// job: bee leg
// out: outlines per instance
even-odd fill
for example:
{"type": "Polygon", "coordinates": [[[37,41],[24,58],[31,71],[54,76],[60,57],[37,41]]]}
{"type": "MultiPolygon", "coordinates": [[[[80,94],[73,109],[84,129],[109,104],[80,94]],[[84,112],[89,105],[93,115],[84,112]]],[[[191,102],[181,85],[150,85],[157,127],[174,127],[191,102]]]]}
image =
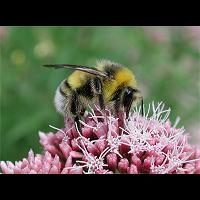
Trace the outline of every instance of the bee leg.
{"type": "Polygon", "coordinates": [[[129,105],[125,107],[126,109],[126,120],[129,116],[129,114],[132,102],[130,103],[129,104],[129,105]]]}
{"type": "Polygon", "coordinates": [[[77,130],[78,128],[77,132],[78,130],[82,135],[81,125],[79,119],[80,121],[80,116],[84,114],[83,111],[83,109],[80,109],[80,103],[78,99],[78,96],[76,92],[73,92],[72,97],[71,108],[71,112],[75,117],[74,116],[74,121],[77,125],[77,130]]]}
{"type": "Polygon", "coordinates": [[[80,121],[80,117],[78,115],[74,117],[74,121],[77,125],[77,130],[78,128],[77,132],[78,132],[82,135],[81,125],[79,119],[80,121]]]}
{"type": "Polygon", "coordinates": [[[114,113],[116,117],[119,117],[120,112],[122,107],[121,108],[122,104],[121,106],[122,94],[123,91],[122,88],[120,89],[118,89],[113,95],[113,99],[112,97],[111,102],[113,102],[114,113]]]}
{"type": "MultiPolygon", "coordinates": [[[[114,104],[114,109],[115,115],[118,119],[119,127],[122,127],[123,129],[124,125],[124,112],[120,112],[122,111],[121,99],[121,95],[119,94],[117,98],[115,99],[114,104]]],[[[119,134],[123,133],[122,132],[122,129],[119,129],[119,134]]]]}
{"type": "Polygon", "coordinates": [[[135,100],[134,91],[132,88],[127,87],[125,90],[123,97],[123,101],[122,99],[123,103],[124,109],[126,113],[126,118],[130,117],[129,116],[130,109],[133,101],[135,100]]]}
{"type": "Polygon", "coordinates": [[[97,76],[94,80],[93,78],[93,83],[94,87],[93,89],[95,94],[98,96],[99,104],[101,110],[105,110],[105,106],[104,99],[102,93],[102,83],[101,81],[97,76]]]}
{"type": "Polygon", "coordinates": [[[100,94],[98,95],[99,99],[99,105],[101,110],[105,110],[105,106],[104,99],[102,94],[100,94]]]}
{"type": "Polygon", "coordinates": [[[114,105],[115,115],[118,116],[119,114],[120,109],[121,105],[121,101],[120,97],[117,97],[116,101],[115,99],[114,105]]]}
{"type": "Polygon", "coordinates": [[[80,112],[77,113],[79,114],[74,117],[74,121],[77,125],[77,130],[78,128],[77,132],[78,130],[82,136],[82,134],[81,125],[79,120],[80,120],[81,117],[83,117],[86,109],[84,108],[83,107],[80,111],[80,112]]]}

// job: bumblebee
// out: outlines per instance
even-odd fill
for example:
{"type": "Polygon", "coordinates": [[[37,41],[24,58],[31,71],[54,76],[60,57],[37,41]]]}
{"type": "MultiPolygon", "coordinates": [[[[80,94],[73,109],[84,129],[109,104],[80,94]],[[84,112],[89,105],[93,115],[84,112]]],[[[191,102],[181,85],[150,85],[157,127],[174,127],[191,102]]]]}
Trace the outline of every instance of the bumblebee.
{"type": "Polygon", "coordinates": [[[95,67],[91,67],[79,65],[67,64],[53,64],[43,65],[46,67],[52,67],[56,69],[65,68],[69,68],[75,71],[69,76],[61,82],[56,91],[54,99],[54,103],[57,111],[65,117],[68,116],[73,118],[77,125],[78,130],[81,134],[81,126],[79,121],[84,114],[88,106],[92,104],[99,105],[101,110],[109,109],[113,115],[117,116],[120,111],[124,111],[126,113],[126,117],[128,117],[131,106],[136,106],[138,101],[143,101],[141,93],[137,86],[137,83],[134,74],[127,68],[120,64],[112,62],[108,60],[102,60],[97,62],[95,67]]]}

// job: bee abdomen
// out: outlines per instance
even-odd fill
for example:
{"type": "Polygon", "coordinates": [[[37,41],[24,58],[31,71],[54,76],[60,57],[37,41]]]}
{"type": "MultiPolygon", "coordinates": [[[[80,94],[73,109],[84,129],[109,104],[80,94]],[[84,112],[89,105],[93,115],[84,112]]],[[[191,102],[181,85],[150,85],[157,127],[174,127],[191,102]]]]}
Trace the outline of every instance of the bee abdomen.
{"type": "Polygon", "coordinates": [[[69,86],[66,85],[66,81],[65,81],[61,83],[57,89],[55,94],[54,101],[55,106],[57,111],[64,116],[65,116],[69,113],[69,109],[68,107],[70,106],[68,106],[70,102],[71,91],[69,87],[69,86]]]}

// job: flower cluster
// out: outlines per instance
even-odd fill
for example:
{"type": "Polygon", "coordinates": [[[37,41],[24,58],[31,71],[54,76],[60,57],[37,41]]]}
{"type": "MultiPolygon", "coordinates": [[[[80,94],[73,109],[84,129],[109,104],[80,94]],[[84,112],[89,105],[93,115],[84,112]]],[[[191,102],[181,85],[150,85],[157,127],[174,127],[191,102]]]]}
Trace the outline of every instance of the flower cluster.
{"type": "Polygon", "coordinates": [[[65,128],[61,129],[51,126],[49,126],[58,131],[55,133],[51,132],[47,134],[39,131],[40,142],[44,149],[44,154],[39,154],[35,155],[31,149],[29,153],[28,158],[14,163],[1,161],[0,166],[3,173],[12,174],[49,174],[53,173],[64,174],[105,174],[120,173],[139,174],[143,173],[154,174],[200,174],[200,151],[197,147],[191,146],[188,142],[188,135],[184,133],[184,128],[176,128],[179,119],[178,118],[173,127],[169,120],[170,109],[164,109],[164,105],[161,101],[156,107],[154,103],[150,104],[148,109],[144,109],[144,116],[140,115],[140,108],[135,110],[129,115],[128,119],[125,119],[124,113],[120,113],[118,118],[112,116],[110,112],[103,113],[97,108],[91,110],[91,112],[85,114],[84,121],[81,121],[82,127],[82,133],[78,132],[76,126],[70,118],[65,119],[65,128]]]}

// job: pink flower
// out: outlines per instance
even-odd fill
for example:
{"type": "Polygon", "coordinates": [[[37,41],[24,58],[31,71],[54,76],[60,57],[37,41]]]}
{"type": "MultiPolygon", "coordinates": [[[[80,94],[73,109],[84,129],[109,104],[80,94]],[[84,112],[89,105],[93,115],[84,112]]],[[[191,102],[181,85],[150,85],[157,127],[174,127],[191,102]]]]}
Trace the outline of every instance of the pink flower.
{"type": "Polygon", "coordinates": [[[29,153],[28,158],[18,162],[15,162],[15,165],[7,160],[6,164],[3,160],[1,163],[1,168],[3,173],[8,174],[57,174],[61,172],[61,163],[58,156],[57,155],[53,158],[49,152],[45,152],[45,154],[43,155],[38,155],[40,154],[34,155],[34,154],[32,150],[30,150],[29,153]]]}
{"type": "Polygon", "coordinates": [[[200,149],[188,143],[188,135],[184,134],[184,128],[176,128],[178,119],[173,127],[168,118],[170,113],[170,109],[164,110],[164,105],[161,101],[156,107],[154,103],[150,104],[147,110],[144,109],[144,116],[140,115],[140,108],[131,113],[126,121],[123,112],[119,119],[112,116],[109,112],[103,113],[97,108],[84,116],[84,121],[81,121],[82,127],[82,135],[76,131],[76,127],[71,119],[65,119],[65,128],[61,129],[51,126],[49,126],[57,130],[56,134],[51,132],[47,134],[39,131],[40,142],[44,149],[44,154],[38,155],[34,155],[31,149],[27,159],[14,163],[1,161],[0,166],[2,173],[13,174],[29,174],[33,173],[38,174],[47,174],[51,173],[68,174],[101,174],[122,173],[139,174],[143,173],[156,174],[200,174],[200,149]]]}

